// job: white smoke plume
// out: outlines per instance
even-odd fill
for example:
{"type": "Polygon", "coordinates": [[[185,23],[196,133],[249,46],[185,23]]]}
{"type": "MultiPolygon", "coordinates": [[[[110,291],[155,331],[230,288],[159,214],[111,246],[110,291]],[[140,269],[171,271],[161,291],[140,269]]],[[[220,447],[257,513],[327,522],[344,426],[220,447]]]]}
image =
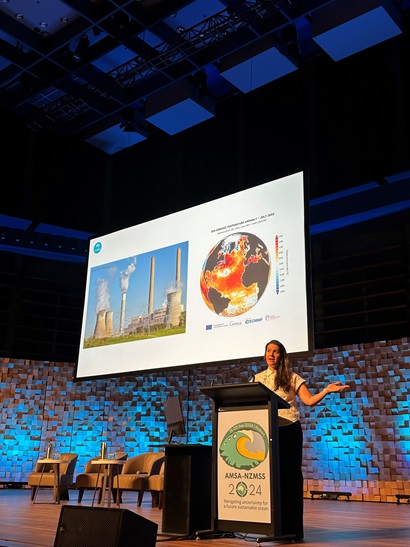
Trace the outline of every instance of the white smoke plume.
{"type": "Polygon", "coordinates": [[[166,288],[165,291],[167,295],[175,292],[182,291],[183,287],[183,283],[179,281],[173,280],[175,281],[170,282],[166,288]]]}
{"type": "Polygon", "coordinates": [[[100,278],[96,280],[97,289],[96,287],[96,313],[110,308],[110,295],[108,287],[108,280],[100,278]]]}
{"type": "Polygon", "coordinates": [[[121,291],[124,295],[128,289],[129,283],[129,279],[131,275],[135,270],[136,266],[136,257],[133,257],[131,262],[126,269],[120,272],[120,285],[121,291]]]}

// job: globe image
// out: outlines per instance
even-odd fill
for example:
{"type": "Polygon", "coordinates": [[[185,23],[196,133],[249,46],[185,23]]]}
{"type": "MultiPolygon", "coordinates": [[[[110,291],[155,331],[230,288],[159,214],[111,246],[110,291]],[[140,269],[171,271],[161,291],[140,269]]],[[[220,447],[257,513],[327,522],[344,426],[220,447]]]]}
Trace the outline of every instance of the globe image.
{"type": "Polygon", "coordinates": [[[202,268],[200,283],[202,297],[207,307],[219,316],[230,317],[238,316],[250,310],[261,298],[267,286],[271,271],[271,263],[269,251],[263,241],[252,233],[236,233],[227,236],[216,244],[209,253],[202,268]]]}

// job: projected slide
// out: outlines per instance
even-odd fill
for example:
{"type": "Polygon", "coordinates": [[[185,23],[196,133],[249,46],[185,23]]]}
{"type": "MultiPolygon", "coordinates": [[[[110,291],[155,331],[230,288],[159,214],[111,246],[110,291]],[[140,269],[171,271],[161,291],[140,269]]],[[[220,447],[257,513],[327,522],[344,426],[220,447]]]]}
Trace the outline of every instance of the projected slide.
{"type": "Polygon", "coordinates": [[[308,352],[311,338],[307,292],[309,276],[306,259],[307,237],[305,233],[305,201],[303,172],[295,174],[142,224],[95,238],[90,243],[83,322],[76,374],[76,379],[127,374],[136,374],[154,370],[258,359],[263,353],[265,343],[272,338],[282,339],[290,354],[308,352]]]}

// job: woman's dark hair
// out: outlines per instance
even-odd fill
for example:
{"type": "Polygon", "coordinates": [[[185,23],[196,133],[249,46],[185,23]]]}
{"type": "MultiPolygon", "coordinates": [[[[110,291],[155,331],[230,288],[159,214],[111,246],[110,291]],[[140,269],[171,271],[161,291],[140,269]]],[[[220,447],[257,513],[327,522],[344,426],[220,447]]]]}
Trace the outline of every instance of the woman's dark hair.
{"type": "Polygon", "coordinates": [[[282,388],[283,390],[288,391],[291,389],[291,381],[292,373],[289,367],[288,355],[285,347],[279,340],[273,339],[268,342],[265,346],[265,357],[267,349],[270,344],[274,344],[278,347],[280,355],[279,358],[279,363],[276,369],[276,373],[274,389],[282,388]]]}

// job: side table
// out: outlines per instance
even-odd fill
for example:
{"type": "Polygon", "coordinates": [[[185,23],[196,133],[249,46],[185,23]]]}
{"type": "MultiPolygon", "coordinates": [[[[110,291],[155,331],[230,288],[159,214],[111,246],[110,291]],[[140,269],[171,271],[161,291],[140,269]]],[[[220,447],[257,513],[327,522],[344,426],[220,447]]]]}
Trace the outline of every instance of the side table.
{"type": "Polygon", "coordinates": [[[68,463],[68,461],[66,460],[47,458],[42,458],[37,461],[37,463],[42,465],[42,469],[39,480],[38,486],[33,499],[33,503],[36,503],[36,499],[38,491],[41,486],[42,479],[44,474],[45,466],[47,464],[51,464],[53,467],[53,477],[54,481],[53,488],[53,503],[60,504],[60,466],[64,463],[68,463]]]}
{"type": "MultiPolygon", "coordinates": [[[[125,460],[109,459],[97,459],[92,461],[92,464],[99,465],[102,469],[103,475],[102,492],[101,501],[98,505],[102,507],[104,506],[111,507],[111,498],[113,491],[113,474],[114,466],[120,466],[125,464],[125,460]]],[[[119,506],[120,505],[119,492],[117,491],[116,501],[116,505],[119,506]]],[[[98,487],[98,479],[97,477],[96,491],[98,487]]],[[[94,506],[94,500],[95,496],[94,494],[93,501],[94,506]]]]}

